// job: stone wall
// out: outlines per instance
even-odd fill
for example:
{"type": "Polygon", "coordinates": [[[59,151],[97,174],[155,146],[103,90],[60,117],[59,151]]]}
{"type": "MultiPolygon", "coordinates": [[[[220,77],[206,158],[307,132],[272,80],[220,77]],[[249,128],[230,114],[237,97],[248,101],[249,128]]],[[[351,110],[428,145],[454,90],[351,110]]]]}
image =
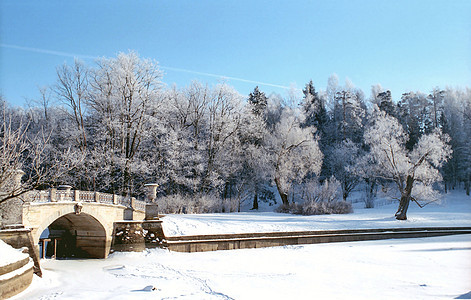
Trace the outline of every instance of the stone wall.
{"type": "Polygon", "coordinates": [[[39,253],[37,243],[34,243],[31,233],[31,229],[27,228],[13,228],[9,229],[0,230],[0,239],[9,245],[16,249],[20,249],[27,246],[30,258],[34,261],[34,273],[41,277],[42,273],[40,268],[39,253]]]}
{"type": "MultiPolygon", "coordinates": [[[[11,228],[0,230],[0,239],[4,242],[12,247],[6,246],[13,251],[15,251],[11,248],[22,249],[25,254],[18,253],[22,256],[5,265],[0,265],[0,299],[5,299],[13,296],[23,291],[31,284],[32,278],[34,273],[41,277],[42,275],[39,264],[39,256],[36,248],[32,241],[31,230],[23,228],[11,228]]],[[[8,255],[8,253],[2,253],[2,255],[8,255]]],[[[12,254],[16,253],[10,253],[10,259],[12,254]]]]}
{"type": "Polygon", "coordinates": [[[28,288],[32,281],[33,273],[33,264],[32,259],[28,257],[24,259],[5,266],[0,266],[0,299],[6,299],[18,294],[28,288]]]}
{"type": "Polygon", "coordinates": [[[162,227],[162,221],[158,220],[150,220],[148,221],[123,221],[115,222],[114,227],[113,236],[112,251],[120,251],[125,252],[138,251],[142,251],[147,248],[166,247],[164,233],[162,227]]]}

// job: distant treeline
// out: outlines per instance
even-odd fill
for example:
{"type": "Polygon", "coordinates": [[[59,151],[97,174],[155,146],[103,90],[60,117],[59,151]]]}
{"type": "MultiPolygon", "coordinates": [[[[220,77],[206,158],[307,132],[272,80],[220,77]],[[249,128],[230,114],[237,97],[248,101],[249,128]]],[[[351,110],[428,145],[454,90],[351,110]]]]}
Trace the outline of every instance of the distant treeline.
{"type": "MultiPolygon", "coordinates": [[[[409,173],[423,144],[419,144],[422,137],[436,133],[450,149],[440,144],[443,158],[429,164],[441,177],[430,178],[416,170],[415,180],[431,185],[441,181],[446,189],[465,186],[469,192],[471,177],[471,89],[437,88],[428,92],[406,92],[396,99],[379,85],[373,86],[369,97],[350,83],[340,85],[335,75],[329,78],[326,91],[316,91],[313,81],[306,84],[303,91],[285,98],[277,94],[267,95],[257,87],[248,95],[242,95],[226,84],[211,86],[195,82],[186,87],[165,87],[161,82],[162,74],[156,62],[141,58],[132,52],[101,60],[91,67],[77,61],[57,68],[57,81],[41,90],[41,98],[28,108],[14,108],[7,104],[8,99],[2,99],[3,136],[6,128],[25,128],[27,137],[42,137],[47,145],[42,153],[41,167],[52,165],[66,153],[74,153],[76,160],[72,168],[54,180],[37,181],[36,189],[65,183],[82,190],[93,190],[141,197],[145,191],[143,185],[150,182],[159,183],[158,197],[182,196],[189,199],[207,195],[232,202],[251,201],[256,209],[259,201],[274,201],[276,190],[284,203],[309,199],[319,184],[334,177],[341,189],[341,198],[347,200],[352,190],[360,183],[369,187],[372,194],[380,184],[394,183],[400,177],[405,186],[407,174],[398,170],[406,163],[409,173]],[[399,123],[405,134],[385,138],[397,141],[397,149],[390,145],[392,156],[381,157],[371,151],[382,142],[372,135],[388,131],[379,127],[377,132],[373,132],[380,121],[387,127],[399,123]],[[373,166],[387,165],[387,159],[397,159],[397,173],[390,175],[364,170],[376,170],[373,166]]],[[[23,168],[24,172],[38,172],[25,159],[23,168]]]]}

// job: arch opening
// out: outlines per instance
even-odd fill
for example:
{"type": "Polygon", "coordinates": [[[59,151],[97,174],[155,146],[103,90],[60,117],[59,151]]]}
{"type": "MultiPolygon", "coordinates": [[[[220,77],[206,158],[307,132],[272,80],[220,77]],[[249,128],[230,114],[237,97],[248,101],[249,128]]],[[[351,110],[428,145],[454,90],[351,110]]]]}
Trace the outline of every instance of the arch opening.
{"type": "Polygon", "coordinates": [[[106,233],[105,229],[101,223],[91,215],[84,213],[77,214],[73,213],[69,213],[58,218],[54,221],[42,232],[39,243],[41,257],[70,258],[106,258],[106,233]]]}

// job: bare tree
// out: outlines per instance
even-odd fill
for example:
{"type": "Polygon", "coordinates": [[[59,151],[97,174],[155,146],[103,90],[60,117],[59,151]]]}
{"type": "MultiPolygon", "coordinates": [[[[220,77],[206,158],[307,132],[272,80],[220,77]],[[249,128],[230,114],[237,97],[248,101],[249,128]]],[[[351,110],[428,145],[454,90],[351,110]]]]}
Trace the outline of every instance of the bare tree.
{"type": "Polygon", "coordinates": [[[77,154],[69,149],[62,152],[54,151],[50,144],[50,135],[42,131],[33,136],[29,136],[28,131],[28,123],[21,120],[16,122],[20,125],[14,125],[13,116],[4,111],[2,123],[0,123],[0,204],[10,199],[18,197],[45,184],[55,183],[60,177],[70,170],[79,162],[83,159],[83,156],[77,154]]]}
{"type": "Polygon", "coordinates": [[[88,68],[81,62],[76,59],[72,67],[65,64],[57,69],[57,82],[53,89],[58,99],[65,104],[71,109],[71,117],[80,133],[80,137],[78,138],[78,142],[82,151],[85,151],[87,144],[87,140],[84,117],[85,102],[89,92],[88,89],[88,68]]]}
{"type": "Polygon", "coordinates": [[[121,185],[119,193],[132,194],[133,186],[133,164],[136,156],[139,152],[141,143],[145,134],[145,126],[149,116],[149,112],[153,102],[157,100],[162,85],[160,81],[162,74],[156,62],[146,59],[142,59],[134,52],[126,53],[121,53],[115,58],[98,60],[98,67],[92,74],[90,97],[89,101],[92,116],[100,125],[97,129],[98,134],[101,134],[100,141],[106,144],[108,151],[106,159],[111,165],[115,165],[120,173],[121,185]]]}

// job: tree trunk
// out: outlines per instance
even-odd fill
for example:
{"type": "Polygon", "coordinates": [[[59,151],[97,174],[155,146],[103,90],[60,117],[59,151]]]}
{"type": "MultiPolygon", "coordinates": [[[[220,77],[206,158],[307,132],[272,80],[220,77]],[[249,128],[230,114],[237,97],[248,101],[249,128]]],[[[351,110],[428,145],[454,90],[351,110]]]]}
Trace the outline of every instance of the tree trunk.
{"type": "Polygon", "coordinates": [[[277,187],[277,189],[281,198],[283,205],[289,205],[288,197],[287,193],[286,193],[282,190],[280,181],[278,177],[275,177],[275,183],[277,187]]]}
{"type": "Polygon", "coordinates": [[[414,180],[413,176],[409,175],[407,177],[406,183],[406,187],[402,194],[401,193],[401,197],[398,210],[395,215],[397,220],[407,220],[407,212],[411,198],[411,194],[414,180]]]}
{"type": "Polygon", "coordinates": [[[253,201],[253,205],[252,210],[258,210],[259,206],[258,208],[258,193],[259,192],[255,191],[253,201]]]}

